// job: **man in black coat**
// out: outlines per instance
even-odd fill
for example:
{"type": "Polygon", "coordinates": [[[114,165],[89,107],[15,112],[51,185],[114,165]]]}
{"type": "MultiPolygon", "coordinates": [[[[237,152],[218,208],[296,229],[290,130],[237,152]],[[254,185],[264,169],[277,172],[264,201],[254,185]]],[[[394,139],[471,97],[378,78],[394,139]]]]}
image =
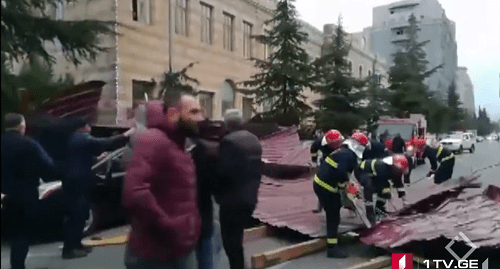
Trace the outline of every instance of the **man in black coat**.
{"type": "Polygon", "coordinates": [[[198,191],[198,195],[199,211],[201,216],[202,226],[202,231],[197,251],[198,269],[211,269],[213,266],[212,241],[213,229],[213,215],[212,192],[213,184],[217,179],[217,171],[220,137],[219,133],[222,128],[219,124],[206,120],[200,124],[199,128],[200,136],[195,146],[191,152],[196,168],[198,191]]]}
{"type": "Polygon", "coordinates": [[[29,244],[30,238],[37,222],[37,212],[39,179],[41,178],[45,181],[54,179],[58,177],[53,161],[37,141],[24,136],[26,127],[24,117],[19,114],[8,113],[5,117],[5,124],[6,130],[1,139],[1,151],[2,179],[1,183],[2,193],[2,207],[5,202],[6,217],[12,233],[12,242],[10,258],[10,262],[13,269],[25,268],[25,262],[29,249],[29,244]]]}
{"type": "Polygon", "coordinates": [[[224,119],[226,128],[229,132],[221,141],[219,152],[219,162],[218,160],[219,178],[218,189],[215,197],[220,206],[220,219],[222,240],[224,248],[229,259],[231,269],[244,269],[243,238],[243,231],[248,222],[251,218],[257,202],[257,196],[261,178],[261,169],[262,147],[258,138],[250,132],[242,129],[243,123],[241,111],[237,110],[230,110],[226,112],[224,119]]]}
{"type": "Polygon", "coordinates": [[[363,153],[362,160],[375,159],[380,159],[389,156],[390,154],[388,150],[383,143],[379,142],[374,134],[372,134],[372,136],[370,140],[370,147],[365,148],[364,152],[363,153]]]}
{"type": "Polygon", "coordinates": [[[65,239],[62,257],[66,259],[85,257],[90,250],[84,248],[81,242],[83,235],[83,231],[89,207],[86,196],[90,190],[95,184],[96,179],[92,169],[94,162],[94,158],[107,151],[111,151],[119,148],[125,146],[135,129],[133,128],[123,134],[118,135],[107,138],[96,138],[90,135],[91,127],[87,118],[73,118],[75,126],[78,130],[71,135],[66,146],[66,157],[63,164],[64,176],[62,181],[64,194],[66,198],[67,212],[68,219],[65,223],[64,232],[65,239]]]}
{"type": "Polygon", "coordinates": [[[406,146],[405,142],[402,138],[400,134],[398,133],[394,138],[392,144],[392,149],[393,153],[398,154],[403,154],[405,151],[406,153],[406,146]]]}

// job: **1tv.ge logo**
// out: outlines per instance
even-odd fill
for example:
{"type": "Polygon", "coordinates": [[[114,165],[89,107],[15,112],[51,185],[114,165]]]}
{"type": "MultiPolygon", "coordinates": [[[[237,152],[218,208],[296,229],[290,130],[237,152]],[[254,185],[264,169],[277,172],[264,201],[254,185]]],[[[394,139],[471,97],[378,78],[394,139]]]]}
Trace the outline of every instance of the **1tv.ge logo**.
{"type": "MultiPolygon", "coordinates": [[[[445,248],[456,260],[451,260],[449,261],[440,259],[428,260],[423,261],[425,268],[431,268],[431,265],[436,268],[443,268],[450,269],[448,268],[469,269],[479,269],[479,260],[466,260],[477,248],[470,240],[470,239],[461,232],[459,234],[471,248],[463,257],[459,257],[450,247],[456,242],[454,241],[459,239],[457,235],[445,248]]],[[[392,269],[413,269],[413,254],[409,253],[404,253],[400,254],[392,254],[392,269]]],[[[481,264],[481,269],[488,269],[488,258],[481,264]]]]}

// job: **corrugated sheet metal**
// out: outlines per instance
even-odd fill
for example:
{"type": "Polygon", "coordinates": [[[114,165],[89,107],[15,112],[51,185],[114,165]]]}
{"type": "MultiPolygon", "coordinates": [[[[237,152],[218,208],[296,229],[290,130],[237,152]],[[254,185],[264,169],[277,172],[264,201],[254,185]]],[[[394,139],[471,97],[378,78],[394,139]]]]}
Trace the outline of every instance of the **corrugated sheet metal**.
{"type": "MultiPolygon", "coordinates": [[[[299,173],[298,178],[289,179],[281,177],[279,180],[267,176],[263,176],[261,185],[259,191],[259,201],[253,216],[263,222],[276,227],[285,227],[313,237],[319,237],[326,236],[326,219],[324,214],[316,214],[311,211],[317,207],[317,198],[313,190],[312,179],[313,173],[299,173]]],[[[308,164],[311,158],[309,147],[301,144],[296,127],[291,127],[262,138],[261,142],[263,147],[263,158],[273,163],[280,164],[280,166],[273,169],[286,169],[286,165],[289,165],[289,175],[297,176],[300,167],[305,167],[304,171],[309,171],[308,164]]],[[[351,213],[346,210],[341,211],[343,221],[339,231],[347,231],[355,228],[362,227],[361,221],[351,213]]]]}
{"type": "Polygon", "coordinates": [[[362,242],[384,248],[395,248],[402,247],[410,250],[412,242],[430,242],[443,237],[463,242],[464,238],[457,236],[462,231],[477,247],[500,248],[500,205],[498,199],[500,195],[500,188],[490,185],[483,194],[478,189],[474,190],[450,186],[419,201],[395,216],[387,219],[377,225],[370,230],[362,233],[361,238],[362,242]]]}

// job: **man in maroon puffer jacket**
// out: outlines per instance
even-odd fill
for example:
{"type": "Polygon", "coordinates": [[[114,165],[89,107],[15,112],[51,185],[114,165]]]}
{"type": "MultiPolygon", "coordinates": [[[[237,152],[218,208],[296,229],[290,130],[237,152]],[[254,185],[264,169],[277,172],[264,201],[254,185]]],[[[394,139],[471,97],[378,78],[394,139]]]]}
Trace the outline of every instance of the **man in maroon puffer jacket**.
{"type": "Polygon", "coordinates": [[[203,119],[198,102],[193,96],[175,94],[166,98],[165,102],[154,101],[147,103],[147,130],[135,137],[132,158],[127,167],[122,199],[123,205],[127,209],[131,223],[131,230],[125,256],[125,264],[128,269],[137,268],[196,268],[196,260],[195,251],[201,231],[201,221],[198,209],[196,177],[194,163],[189,154],[185,150],[185,138],[195,136],[198,131],[197,124],[203,119]]]}

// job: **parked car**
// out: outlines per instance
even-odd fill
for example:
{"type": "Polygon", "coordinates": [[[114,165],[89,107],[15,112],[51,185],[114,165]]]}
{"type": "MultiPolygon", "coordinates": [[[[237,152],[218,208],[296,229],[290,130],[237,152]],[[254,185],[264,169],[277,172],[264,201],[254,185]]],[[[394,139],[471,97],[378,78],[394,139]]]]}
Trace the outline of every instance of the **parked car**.
{"type": "Polygon", "coordinates": [[[478,142],[483,142],[484,141],[484,137],[480,136],[479,135],[476,139],[476,142],[480,143],[478,142]]]}
{"type": "Polygon", "coordinates": [[[474,153],[475,149],[475,140],[471,137],[473,137],[473,134],[469,133],[454,133],[456,134],[451,134],[446,136],[445,139],[444,139],[440,141],[441,145],[446,148],[452,151],[460,154],[465,150],[469,150],[470,153],[474,153]]]}

